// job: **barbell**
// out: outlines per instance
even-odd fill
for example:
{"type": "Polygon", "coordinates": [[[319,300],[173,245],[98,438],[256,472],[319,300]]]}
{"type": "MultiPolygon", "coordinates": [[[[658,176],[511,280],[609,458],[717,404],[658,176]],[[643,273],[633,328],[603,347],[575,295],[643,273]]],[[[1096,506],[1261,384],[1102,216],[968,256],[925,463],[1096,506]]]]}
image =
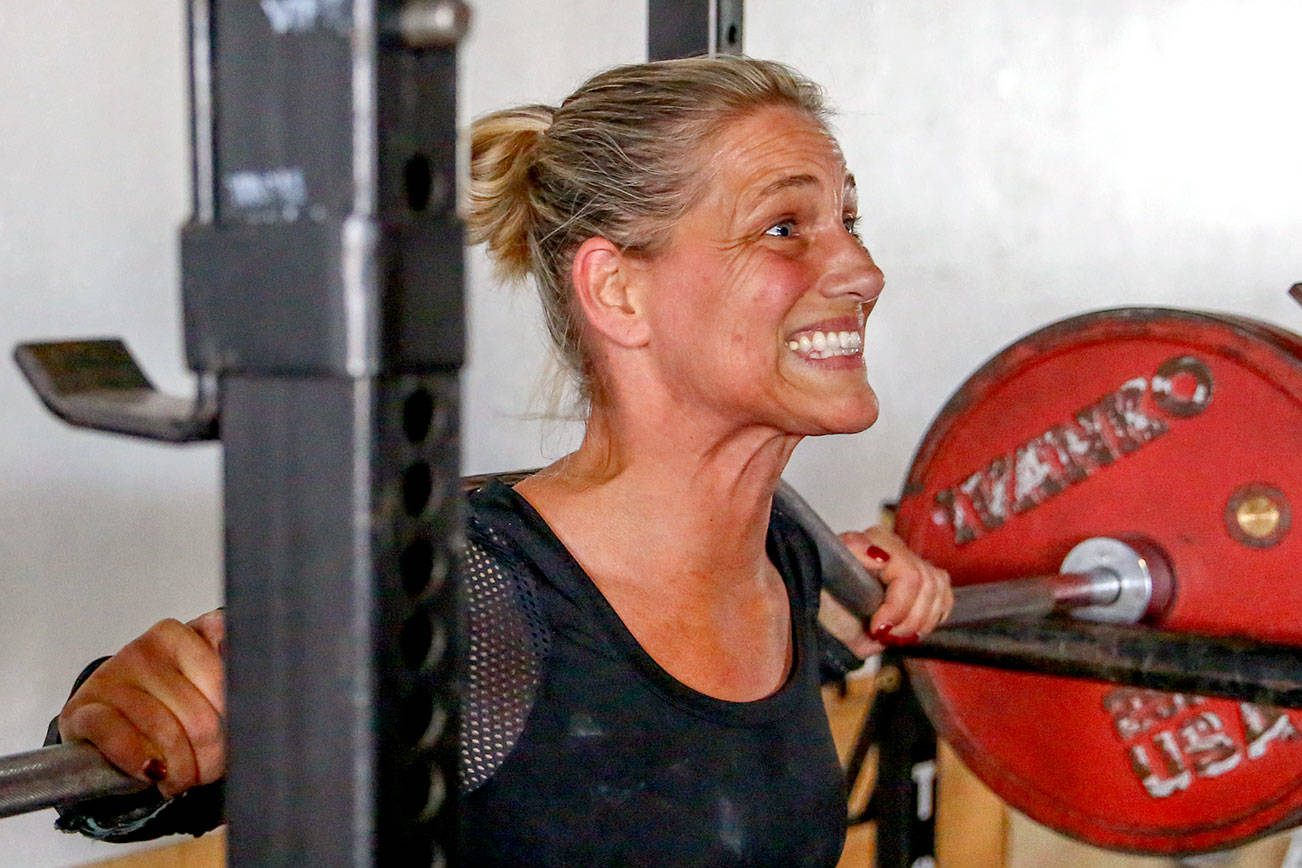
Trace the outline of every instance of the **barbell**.
{"type": "MultiPolygon", "coordinates": [[[[1302,496],[1302,338],[1275,326],[1238,317],[1158,309],[1123,309],[1071,318],[1035,332],[1001,351],[958,389],[927,432],[907,474],[896,527],[913,549],[952,572],[956,602],[948,624],[910,653],[967,661],[914,660],[910,670],[929,718],[977,775],[1015,808],[1063,832],[1101,846],[1151,853],[1190,853],[1229,847],[1302,821],[1302,716],[1254,700],[1302,706],[1302,544],[1292,531],[1291,503],[1302,496]],[[1008,671],[972,662],[1055,673],[1008,671]],[[1070,628],[1052,616],[1071,613],[1070,628]],[[1155,684],[1185,692],[1147,690],[1155,684]]],[[[83,745],[67,745],[0,760],[0,816],[144,787],[83,745]]],[[[817,542],[827,589],[852,611],[869,615],[881,602],[883,589],[809,506],[784,482],[777,499],[817,542]]]]}
{"type": "MultiPolygon", "coordinates": [[[[1005,617],[1043,616],[1053,611],[1072,611],[1085,617],[1129,623],[1143,615],[1150,599],[1160,599],[1164,575],[1151,569],[1137,549],[1121,541],[1099,538],[1085,541],[1069,554],[1062,573],[958,589],[952,617],[955,623],[972,623],[1005,617]]],[[[42,748],[0,759],[0,818],[50,807],[59,807],[94,798],[137,792],[150,785],[115,768],[89,743],[78,742],[42,748]]],[[[820,551],[843,562],[827,571],[832,580],[829,589],[853,610],[870,613],[880,604],[881,586],[841,544],[833,532],[788,484],[783,483],[777,499],[819,542],[820,551]]]]}

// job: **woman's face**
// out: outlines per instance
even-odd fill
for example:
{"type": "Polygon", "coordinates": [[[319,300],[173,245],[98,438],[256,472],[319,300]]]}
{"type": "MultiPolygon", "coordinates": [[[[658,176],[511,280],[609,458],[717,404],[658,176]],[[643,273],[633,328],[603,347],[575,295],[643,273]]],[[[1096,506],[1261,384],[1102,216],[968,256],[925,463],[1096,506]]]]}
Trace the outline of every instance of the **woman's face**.
{"type": "Polygon", "coordinates": [[[710,174],[703,196],[674,226],[667,248],[645,263],[651,288],[648,306],[652,350],[662,381],[688,413],[714,413],[730,425],[762,425],[798,435],[860,431],[876,421],[877,399],[866,378],[862,352],[864,322],[883,286],[883,275],[853,231],[858,208],[853,183],[836,142],[803,112],[778,106],[758,110],[727,126],[702,158],[702,172],[710,174]]]}

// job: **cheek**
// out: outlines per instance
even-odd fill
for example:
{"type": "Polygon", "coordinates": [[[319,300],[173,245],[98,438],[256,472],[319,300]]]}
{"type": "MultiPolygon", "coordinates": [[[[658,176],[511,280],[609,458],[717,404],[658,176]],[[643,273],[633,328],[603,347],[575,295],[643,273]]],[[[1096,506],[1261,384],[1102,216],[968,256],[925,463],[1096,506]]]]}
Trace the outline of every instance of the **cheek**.
{"type": "Polygon", "coordinates": [[[762,269],[758,269],[749,283],[748,308],[755,313],[755,318],[765,320],[765,324],[777,330],[781,338],[787,330],[800,324],[789,319],[797,304],[810,290],[814,283],[814,275],[806,268],[795,262],[778,258],[775,262],[762,269]]]}
{"type": "MultiPolygon", "coordinates": [[[[724,262],[711,257],[682,258],[673,270],[662,273],[660,304],[656,305],[657,329],[674,336],[676,343],[691,347],[696,356],[721,354],[737,364],[753,363],[758,355],[773,354],[787,331],[798,324],[791,317],[794,306],[812,287],[816,276],[799,262],[769,252],[758,253],[724,262]]],[[[715,357],[714,365],[726,363],[715,357]]]]}

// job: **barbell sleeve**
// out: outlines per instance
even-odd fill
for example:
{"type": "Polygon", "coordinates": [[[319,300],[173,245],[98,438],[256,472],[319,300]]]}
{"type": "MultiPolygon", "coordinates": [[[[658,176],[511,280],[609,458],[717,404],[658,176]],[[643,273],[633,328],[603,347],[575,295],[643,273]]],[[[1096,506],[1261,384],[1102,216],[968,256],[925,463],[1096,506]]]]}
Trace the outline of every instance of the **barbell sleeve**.
{"type": "Polygon", "coordinates": [[[964,586],[955,589],[953,607],[945,623],[949,625],[964,625],[1006,618],[1040,618],[1055,612],[1093,604],[1106,605],[1116,598],[1117,582],[1106,576],[1086,573],[1065,573],[964,586]]]}
{"type": "Polygon", "coordinates": [[[102,797],[132,793],[147,789],[151,784],[131,777],[114,766],[89,742],[70,742],[0,758],[0,818],[11,816],[52,807],[60,807],[102,797]]]}
{"type": "MultiPolygon", "coordinates": [[[[954,604],[945,625],[956,626],[1009,618],[1043,617],[1055,611],[1068,611],[1079,619],[1117,623],[1136,623],[1161,611],[1170,601],[1172,581],[1165,557],[1153,545],[1142,540],[1096,537],[1083,540],[1064,559],[1061,573],[955,587],[954,604]]],[[[884,600],[884,588],[836,534],[788,483],[781,481],[775,496],[781,506],[813,538],[819,553],[824,588],[845,607],[862,618],[869,618],[884,600]]]]}

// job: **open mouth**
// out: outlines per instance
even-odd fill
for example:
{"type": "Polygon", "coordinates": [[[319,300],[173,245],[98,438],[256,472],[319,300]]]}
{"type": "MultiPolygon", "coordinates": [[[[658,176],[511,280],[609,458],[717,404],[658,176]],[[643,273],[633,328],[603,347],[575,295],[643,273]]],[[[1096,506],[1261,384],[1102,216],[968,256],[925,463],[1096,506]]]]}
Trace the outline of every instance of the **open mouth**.
{"type": "Polygon", "coordinates": [[[862,336],[858,331],[810,330],[798,333],[787,341],[787,348],[793,352],[813,360],[861,355],[863,343],[862,336]]]}

